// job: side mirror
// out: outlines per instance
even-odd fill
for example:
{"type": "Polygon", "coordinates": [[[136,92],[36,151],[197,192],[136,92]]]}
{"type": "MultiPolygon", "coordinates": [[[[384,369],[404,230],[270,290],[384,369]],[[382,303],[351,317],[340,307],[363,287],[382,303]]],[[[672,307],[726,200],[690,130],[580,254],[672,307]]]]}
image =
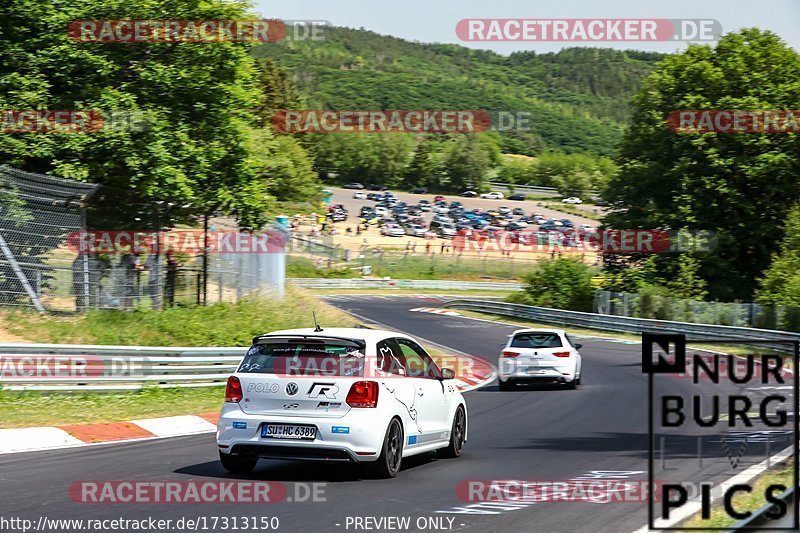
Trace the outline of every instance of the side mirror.
{"type": "Polygon", "coordinates": [[[578,350],[580,350],[581,349],[583,345],[579,343],[576,343],[574,347],[578,350]]]}
{"type": "Polygon", "coordinates": [[[442,375],[442,379],[447,380],[454,379],[456,376],[455,372],[452,369],[444,368],[441,371],[442,375]]]}

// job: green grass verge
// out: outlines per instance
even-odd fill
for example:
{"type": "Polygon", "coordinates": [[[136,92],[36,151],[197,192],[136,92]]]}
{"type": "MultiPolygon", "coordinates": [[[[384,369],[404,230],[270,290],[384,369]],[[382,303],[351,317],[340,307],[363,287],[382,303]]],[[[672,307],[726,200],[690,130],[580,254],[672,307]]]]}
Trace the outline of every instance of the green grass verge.
{"type": "MultiPolygon", "coordinates": [[[[453,256],[438,254],[438,247],[432,247],[435,253],[431,255],[381,257],[368,255],[365,260],[358,259],[350,262],[348,267],[360,267],[365,264],[372,267],[371,277],[390,277],[394,279],[438,280],[463,280],[484,281],[493,279],[511,281],[518,280],[536,268],[536,262],[495,258],[486,259],[462,258],[453,256]]],[[[361,278],[361,270],[354,268],[325,268],[317,269],[313,260],[305,257],[290,256],[287,261],[287,278],[361,278]]]]}
{"type": "Polygon", "coordinates": [[[316,312],[318,321],[324,325],[345,327],[357,325],[357,321],[348,315],[320,301],[306,291],[291,287],[283,300],[264,297],[250,297],[235,303],[218,303],[202,307],[176,307],[160,311],[142,308],[130,311],[93,311],[78,316],[43,316],[30,312],[3,312],[3,323],[6,330],[31,342],[46,343],[159,346],[247,346],[255,335],[274,330],[313,326],[312,311],[316,312]]]}
{"type": "Polygon", "coordinates": [[[221,407],[224,395],[224,387],[217,386],[191,389],[169,389],[147,388],[134,392],[116,393],[68,394],[47,394],[31,392],[0,391],[0,428],[12,428],[89,423],[117,422],[138,419],[183,415],[194,415],[218,411],[221,407]]]}
{"type": "MultiPolygon", "coordinates": [[[[767,503],[764,497],[764,491],[767,486],[774,484],[780,484],[791,488],[793,481],[793,467],[791,462],[787,467],[765,473],[756,480],[751,493],[740,493],[733,498],[733,505],[738,512],[756,511],[767,503]]],[[[678,527],[688,527],[701,528],[705,527],[728,528],[739,521],[729,516],[719,504],[713,507],[710,520],[704,520],[696,516],[683,523],[678,527]]]]}
{"type": "MultiPolygon", "coordinates": [[[[247,346],[256,334],[281,329],[312,326],[312,309],[322,325],[345,327],[357,325],[356,319],[323,303],[308,292],[291,288],[283,300],[251,297],[236,303],[222,303],[196,308],[172,308],[160,312],[147,309],[128,311],[96,311],[78,316],[42,316],[27,312],[3,312],[3,325],[9,332],[32,342],[79,344],[168,346],[247,346]]],[[[0,428],[117,421],[154,417],[205,413],[220,409],[223,393],[222,386],[188,389],[166,389],[150,388],[124,393],[61,394],[7,391],[0,390],[0,428]]]]}

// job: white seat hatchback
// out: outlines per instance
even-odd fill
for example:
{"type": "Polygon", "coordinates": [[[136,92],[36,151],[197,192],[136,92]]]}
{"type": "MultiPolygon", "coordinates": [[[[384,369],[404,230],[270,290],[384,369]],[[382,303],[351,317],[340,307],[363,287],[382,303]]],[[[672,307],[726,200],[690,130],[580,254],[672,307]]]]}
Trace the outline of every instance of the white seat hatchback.
{"type": "Polygon", "coordinates": [[[582,362],[579,350],[583,345],[573,342],[563,329],[523,329],[511,334],[499,357],[498,372],[499,386],[500,390],[511,390],[516,383],[551,383],[562,384],[574,389],[581,383],[582,362]]]}

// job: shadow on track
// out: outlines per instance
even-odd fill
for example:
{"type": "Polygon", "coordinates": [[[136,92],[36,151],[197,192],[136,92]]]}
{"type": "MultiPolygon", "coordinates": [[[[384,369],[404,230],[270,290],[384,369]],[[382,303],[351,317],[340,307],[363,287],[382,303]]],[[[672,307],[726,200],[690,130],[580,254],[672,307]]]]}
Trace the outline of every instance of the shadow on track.
{"type": "MultiPolygon", "coordinates": [[[[232,474],[223,469],[218,461],[205,462],[176,469],[175,473],[201,477],[252,480],[263,480],[293,482],[321,482],[342,483],[375,479],[369,474],[367,466],[347,463],[331,463],[308,461],[282,461],[266,459],[261,459],[252,474],[232,474]]],[[[439,460],[435,453],[429,453],[403,459],[401,472],[419,467],[439,460]]]]}
{"type": "Polygon", "coordinates": [[[482,387],[473,392],[488,392],[493,393],[514,394],[519,392],[534,391],[560,391],[572,393],[579,392],[581,386],[579,386],[577,391],[568,389],[565,385],[545,383],[535,384],[516,384],[513,389],[509,391],[501,391],[495,381],[495,384],[482,387]]]}

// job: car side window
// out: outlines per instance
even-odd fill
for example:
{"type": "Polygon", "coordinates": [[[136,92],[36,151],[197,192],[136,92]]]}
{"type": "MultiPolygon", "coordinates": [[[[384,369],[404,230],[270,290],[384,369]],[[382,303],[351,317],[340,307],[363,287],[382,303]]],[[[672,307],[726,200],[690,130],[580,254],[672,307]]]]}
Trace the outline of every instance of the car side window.
{"type": "Polygon", "coordinates": [[[376,346],[377,368],[386,373],[397,375],[407,375],[405,358],[401,349],[397,344],[395,339],[387,339],[377,343],[376,346]]]}
{"type": "Polygon", "coordinates": [[[400,348],[405,359],[406,367],[406,375],[412,377],[418,377],[430,379],[437,379],[442,375],[438,366],[422,347],[412,340],[403,338],[396,338],[395,340],[400,348]]]}

